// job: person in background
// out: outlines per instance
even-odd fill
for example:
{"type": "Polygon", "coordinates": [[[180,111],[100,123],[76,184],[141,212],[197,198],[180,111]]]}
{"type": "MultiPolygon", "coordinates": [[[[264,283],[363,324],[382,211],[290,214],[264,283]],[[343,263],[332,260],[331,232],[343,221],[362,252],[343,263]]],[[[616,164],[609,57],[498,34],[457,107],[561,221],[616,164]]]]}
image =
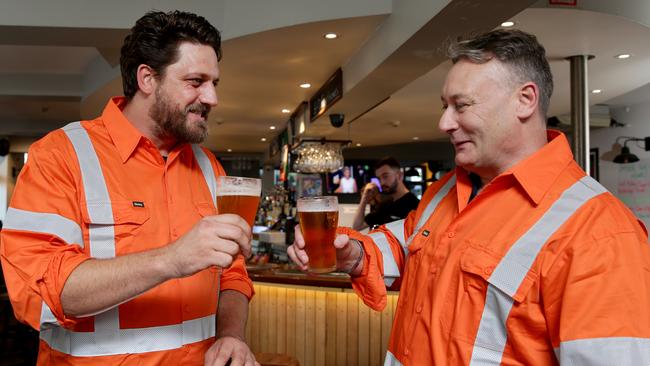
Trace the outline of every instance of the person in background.
{"type": "Polygon", "coordinates": [[[19,176],[2,232],[0,256],[10,298],[17,318],[41,332],[38,365],[226,365],[256,365],[255,358],[243,338],[248,306],[253,290],[242,259],[251,249],[251,228],[239,215],[217,213],[214,189],[217,176],[226,174],[214,155],[198,145],[206,138],[208,112],[218,104],[216,89],[219,80],[220,34],[203,16],[177,11],[167,13],[151,11],[138,20],[123,42],[120,63],[125,96],[110,99],[100,117],[90,121],[74,122],[49,134],[29,147],[29,160],[19,176]]]}
{"type": "MultiPolygon", "coordinates": [[[[455,150],[456,169],[428,187],[418,208],[399,225],[391,222],[365,236],[347,228],[340,228],[335,243],[338,269],[351,273],[353,288],[368,306],[379,311],[386,306],[386,287],[401,290],[384,365],[650,365],[650,246],[646,229],[625,205],[589,176],[575,162],[567,140],[561,132],[546,129],[546,118],[553,86],[551,73],[544,49],[534,36],[517,30],[495,30],[451,45],[448,52],[453,63],[442,89],[443,112],[438,127],[447,134],[455,150]]],[[[304,251],[304,241],[298,229],[294,243],[287,251],[302,270],[310,260],[304,251]]]]}
{"type": "Polygon", "coordinates": [[[381,187],[381,193],[376,185],[372,182],[365,185],[363,189],[361,197],[354,220],[353,229],[358,231],[369,227],[373,227],[405,218],[411,211],[417,208],[419,201],[417,197],[406,187],[403,181],[403,174],[399,162],[395,159],[391,157],[385,157],[375,164],[375,174],[379,179],[381,187]],[[377,202],[375,210],[365,215],[367,205],[371,205],[373,200],[377,202]]]}
{"type": "Polygon", "coordinates": [[[335,193],[356,193],[358,189],[357,190],[357,185],[355,179],[351,176],[351,172],[349,167],[345,166],[343,169],[343,176],[339,180],[339,185],[335,191],[335,193]]]}

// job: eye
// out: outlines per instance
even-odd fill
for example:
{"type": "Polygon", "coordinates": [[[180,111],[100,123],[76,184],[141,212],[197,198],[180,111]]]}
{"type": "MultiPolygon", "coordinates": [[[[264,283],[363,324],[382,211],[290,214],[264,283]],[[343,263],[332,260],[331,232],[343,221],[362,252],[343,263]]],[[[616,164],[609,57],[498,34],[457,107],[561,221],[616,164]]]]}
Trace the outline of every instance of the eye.
{"type": "Polygon", "coordinates": [[[469,108],[469,104],[468,103],[460,102],[458,103],[457,103],[455,107],[457,111],[462,112],[467,109],[468,106],[469,108]]]}
{"type": "Polygon", "coordinates": [[[190,78],[192,79],[188,79],[189,83],[193,86],[197,87],[201,85],[203,82],[203,80],[199,78],[190,78]]]}

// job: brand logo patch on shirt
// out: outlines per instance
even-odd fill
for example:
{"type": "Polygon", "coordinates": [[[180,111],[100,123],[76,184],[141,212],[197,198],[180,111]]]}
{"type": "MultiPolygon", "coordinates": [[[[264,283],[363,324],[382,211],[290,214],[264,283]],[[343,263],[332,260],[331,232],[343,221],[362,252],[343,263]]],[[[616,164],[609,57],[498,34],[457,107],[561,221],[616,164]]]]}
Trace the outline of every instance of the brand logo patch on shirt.
{"type": "Polygon", "coordinates": [[[428,230],[423,230],[422,234],[424,237],[428,237],[430,233],[428,230]]]}
{"type": "Polygon", "coordinates": [[[135,207],[139,207],[143,208],[145,207],[144,202],[138,201],[133,201],[132,203],[134,208],[135,207]]]}

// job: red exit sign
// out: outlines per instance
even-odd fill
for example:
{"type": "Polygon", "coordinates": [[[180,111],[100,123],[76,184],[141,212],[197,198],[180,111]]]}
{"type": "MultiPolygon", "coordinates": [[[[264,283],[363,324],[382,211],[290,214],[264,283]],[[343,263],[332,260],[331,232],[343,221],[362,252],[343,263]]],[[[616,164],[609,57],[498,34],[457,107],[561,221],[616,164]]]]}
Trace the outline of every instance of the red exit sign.
{"type": "Polygon", "coordinates": [[[549,4],[552,5],[573,6],[576,6],[577,0],[549,0],[549,4]]]}

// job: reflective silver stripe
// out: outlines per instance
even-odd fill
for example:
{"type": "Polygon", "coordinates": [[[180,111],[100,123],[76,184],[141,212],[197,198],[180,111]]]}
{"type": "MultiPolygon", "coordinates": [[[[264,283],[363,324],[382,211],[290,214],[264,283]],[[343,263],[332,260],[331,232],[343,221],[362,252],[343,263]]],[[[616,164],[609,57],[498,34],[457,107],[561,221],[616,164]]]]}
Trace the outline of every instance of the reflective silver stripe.
{"type": "Polygon", "coordinates": [[[41,337],[51,348],[73,356],[96,356],[151,352],[176,349],[186,345],[205,340],[215,336],[215,316],[211,315],[202,318],[186,321],[180,324],[147,328],[129,329],[122,329],[117,331],[114,337],[115,341],[107,343],[99,342],[96,338],[98,332],[74,332],[57,327],[41,330],[41,337]]]}
{"type": "Polygon", "coordinates": [[[387,351],[384,366],[402,366],[402,363],[389,351],[387,351]]]}
{"type": "Polygon", "coordinates": [[[554,232],[585,203],[596,195],[606,192],[607,190],[590,177],[586,176],[566,190],[561,196],[539,220],[512,246],[491,275],[489,281],[510,296],[514,296],[537,256],[542,247],[554,232]]]}
{"type": "Polygon", "coordinates": [[[199,145],[193,143],[192,148],[195,157],[200,167],[210,191],[214,206],[217,207],[216,198],[216,180],[214,171],[211,163],[209,158],[199,145]]]}
{"type": "Polygon", "coordinates": [[[561,342],[559,349],[555,350],[561,365],[606,365],[629,366],[650,365],[650,338],[613,337],[609,338],[583,339],[564,342],[561,342]]]}
{"type": "Polygon", "coordinates": [[[606,192],[606,189],[590,177],[586,176],[564,191],[543,216],[521,237],[515,242],[504,257],[499,263],[488,280],[489,283],[485,306],[477,334],[471,360],[470,366],[497,365],[501,363],[502,356],[507,340],[507,333],[506,322],[513,303],[513,298],[541,249],[548,240],[579,208],[596,195],[606,192]]]}
{"type": "Polygon", "coordinates": [[[407,252],[406,240],[404,232],[404,228],[405,218],[400,220],[395,221],[385,224],[385,228],[389,230],[392,234],[399,242],[405,252],[405,256],[407,252]]]}
{"type": "Polygon", "coordinates": [[[50,234],[59,237],[68,244],[78,244],[83,247],[83,238],[81,228],[77,223],[63,216],[52,213],[45,213],[22,210],[10,207],[7,212],[4,224],[4,229],[27,231],[45,234],[50,234]]]}
{"type": "Polygon", "coordinates": [[[484,307],[478,333],[474,344],[470,366],[487,365],[500,365],[504,348],[507,340],[507,331],[505,326],[505,322],[513,305],[513,299],[492,285],[488,284],[485,307],[484,307]]]}
{"type": "Polygon", "coordinates": [[[74,147],[80,167],[86,200],[89,206],[99,203],[99,207],[94,210],[88,207],[91,222],[107,224],[113,224],[113,213],[110,205],[101,205],[110,201],[110,199],[99,160],[86,129],[81,126],[80,122],[75,122],[62,127],[74,147]]]}
{"type": "Polygon", "coordinates": [[[408,247],[421,228],[428,220],[431,216],[442,200],[456,184],[456,177],[454,174],[440,189],[434,196],[420,216],[418,223],[411,235],[407,241],[406,246],[408,247]]]}
{"type": "Polygon", "coordinates": [[[58,321],[51,310],[47,304],[43,301],[42,305],[40,323],[40,328],[41,330],[52,327],[52,325],[57,326],[58,326],[58,321]]]}
{"type": "Polygon", "coordinates": [[[373,232],[367,236],[371,237],[375,244],[380,250],[382,254],[383,261],[384,281],[387,286],[391,286],[396,278],[400,277],[400,273],[397,265],[396,260],[393,255],[386,233],[382,232],[373,232]]]}
{"type": "MultiPolygon", "coordinates": [[[[99,159],[87,131],[79,121],[66,125],[63,129],[73,146],[79,163],[87,206],[88,213],[90,218],[89,231],[89,248],[91,256],[97,258],[115,258],[115,248],[114,225],[112,205],[99,159]]],[[[95,316],[94,321],[96,336],[92,338],[98,343],[113,344],[119,335],[119,310],[117,306],[95,316]]],[[[71,340],[73,337],[71,332],[60,328],[60,334],[69,334],[71,340]]]]}

